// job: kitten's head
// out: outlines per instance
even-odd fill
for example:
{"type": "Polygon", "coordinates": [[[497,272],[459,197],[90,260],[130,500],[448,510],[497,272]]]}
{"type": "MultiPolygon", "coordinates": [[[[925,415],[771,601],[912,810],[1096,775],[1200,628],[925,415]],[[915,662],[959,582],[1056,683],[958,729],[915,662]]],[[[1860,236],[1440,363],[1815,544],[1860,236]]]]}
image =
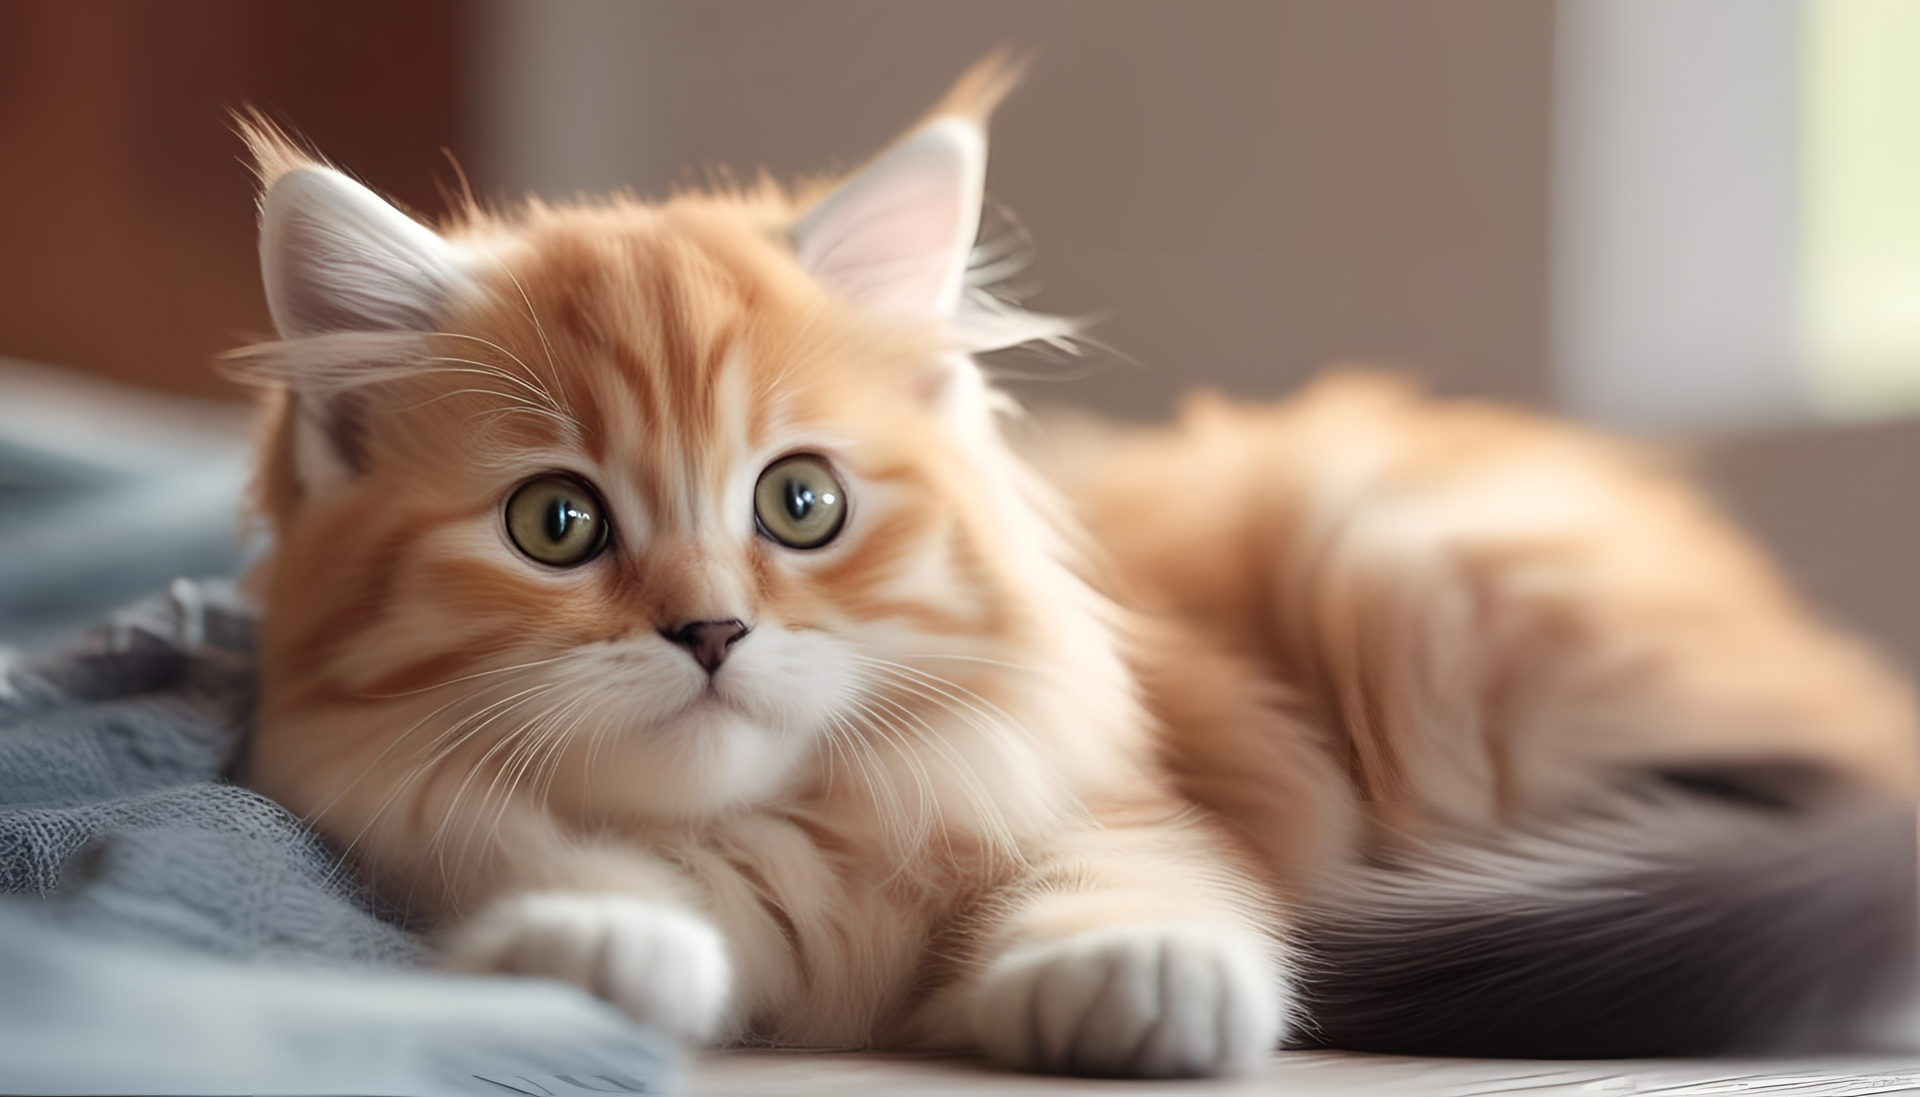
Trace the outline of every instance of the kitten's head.
{"type": "Polygon", "coordinates": [[[1020,713],[1056,665],[1102,643],[994,429],[994,398],[967,352],[1062,329],[984,301],[965,284],[984,171],[983,117],[1011,80],[1003,64],[974,70],[929,120],[819,201],[799,202],[772,185],[646,204],[623,198],[494,214],[470,210],[446,233],[427,228],[260,127],[252,135],[264,179],[261,249],[269,302],[282,340],[243,352],[247,368],[283,393],[258,486],[277,539],[265,572],[265,688],[256,780],[315,815],[373,772],[403,770],[422,787],[460,782],[449,802],[527,788],[585,819],[695,818],[792,794],[832,773],[964,803],[1038,794],[1020,713]]]}

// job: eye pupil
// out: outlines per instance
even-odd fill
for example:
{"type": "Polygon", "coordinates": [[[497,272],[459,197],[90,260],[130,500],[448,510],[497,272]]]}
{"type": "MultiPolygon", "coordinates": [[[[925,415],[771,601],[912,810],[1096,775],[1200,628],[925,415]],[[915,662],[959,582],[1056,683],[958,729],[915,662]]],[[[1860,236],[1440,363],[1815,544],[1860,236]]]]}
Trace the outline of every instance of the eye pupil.
{"type": "Polygon", "coordinates": [[[569,500],[562,497],[555,497],[550,505],[546,518],[545,531],[549,540],[557,544],[564,541],[569,527],[578,514],[572,507],[569,500]]]}
{"type": "Polygon", "coordinates": [[[788,480],[786,484],[786,508],[788,513],[795,522],[803,522],[815,504],[815,495],[812,489],[799,480],[788,480]]]}

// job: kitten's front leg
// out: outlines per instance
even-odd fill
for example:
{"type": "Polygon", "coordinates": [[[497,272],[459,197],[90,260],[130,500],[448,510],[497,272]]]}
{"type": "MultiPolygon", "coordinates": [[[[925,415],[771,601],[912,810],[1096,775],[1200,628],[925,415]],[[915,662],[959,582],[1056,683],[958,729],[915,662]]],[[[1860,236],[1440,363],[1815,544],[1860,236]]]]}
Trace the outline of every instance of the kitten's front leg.
{"type": "Polygon", "coordinates": [[[1261,1062],[1279,1041],[1290,1003],[1275,944],[1246,907],[1245,896],[1219,852],[1204,848],[1176,849],[1194,835],[1111,831],[1092,837],[1076,856],[1051,866],[1006,924],[1004,949],[979,978],[973,1001],[973,1026],[983,1048],[999,1063],[1017,1069],[1088,1075],[1168,1078],[1243,1073],[1261,1062]]]}
{"type": "Polygon", "coordinates": [[[571,871],[547,872],[539,886],[505,891],[447,934],[447,965],[457,971],[544,976],[570,982],[608,1000],[639,1021],[683,1042],[705,1044],[719,1036],[727,1018],[734,979],[727,945],[719,930],[684,899],[686,890],[667,867],[637,853],[588,857],[571,871]]]}
{"type": "Polygon", "coordinates": [[[976,1023],[983,1048],[997,1061],[1011,1068],[1083,1075],[1170,1078],[1244,1073],[1276,1047],[1281,1031],[1282,1005],[1278,973],[1257,938],[1235,927],[1196,919],[1164,923],[1109,926],[1015,949],[996,962],[984,976],[976,1003],[976,1023]]]}
{"type": "MultiPolygon", "coordinates": [[[[542,805],[513,794],[485,798],[467,795],[476,778],[451,768],[437,778],[416,782],[406,771],[385,772],[345,755],[284,758],[263,784],[354,850],[372,885],[416,916],[436,923],[445,966],[455,971],[552,977],[581,986],[669,1036],[699,1044],[723,1037],[732,1012],[737,967],[727,941],[706,912],[708,893],[690,875],[637,842],[592,839],[564,826],[542,805]],[[411,810],[387,810],[396,803],[410,803],[411,810]]],[[[284,734],[281,741],[309,742],[284,734]]]]}

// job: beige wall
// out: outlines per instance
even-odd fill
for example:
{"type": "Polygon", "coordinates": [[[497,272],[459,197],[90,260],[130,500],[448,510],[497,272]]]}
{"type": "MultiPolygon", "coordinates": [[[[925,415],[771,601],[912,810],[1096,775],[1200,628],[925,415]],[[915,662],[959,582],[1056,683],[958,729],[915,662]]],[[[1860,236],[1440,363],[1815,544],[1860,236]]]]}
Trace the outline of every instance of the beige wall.
{"type": "Polygon", "coordinates": [[[1700,448],[1698,466],[1706,482],[1723,504],[1776,554],[1802,590],[1833,619],[1868,636],[1909,672],[1920,671],[1920,423],[1912,420],[1869,425],[1807,427],[1727,435],[1700,448]]]}
{"type": "MultiPolygon", "coordinates": [[[[1276,396],[1331,360],[1366,360],[1416,370],[1436,388],[1539,403],[1547,399],[1545,292],[1551,5],[1537,0],[1041,0],[632,3],[489,0],[482,9],[481,173],[502,190],[564,194],[626,183],[656,195],[704,164],[789,175],[855,166],[909,124],[968,63],[1001,42],[1036,51],[1030,78],[995,117],[990,192],[1026,225],[1038,249],[1036,307],[1101,318],[1092,333],[1129,359],[1074,380],[1020,386],[1030,398],[1078,402],[1132,417],[1160,417],[1179,393],[1200,384],[1254,396],[1276,396]]],[[[1089,362],[1053,366],[1027,358],[1009,364],[1026,372],[1086,374],[1089,362]]]]}

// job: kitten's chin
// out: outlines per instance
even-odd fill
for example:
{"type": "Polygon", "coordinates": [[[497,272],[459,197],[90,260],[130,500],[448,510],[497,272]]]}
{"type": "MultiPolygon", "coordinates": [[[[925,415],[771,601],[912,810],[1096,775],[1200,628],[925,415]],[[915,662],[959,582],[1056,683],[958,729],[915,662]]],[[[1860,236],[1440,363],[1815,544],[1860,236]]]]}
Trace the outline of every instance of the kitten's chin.
{"type": "Polygon", "coordinates": [[[585,810],[597,816],[651,819],[698,818],[774,801],[792,786],[812,754],[813,737],[801,731],[770,727],[709,693],[652,730],[605,740],[582,757],[585,777],[577,791],[585,810]]]}

